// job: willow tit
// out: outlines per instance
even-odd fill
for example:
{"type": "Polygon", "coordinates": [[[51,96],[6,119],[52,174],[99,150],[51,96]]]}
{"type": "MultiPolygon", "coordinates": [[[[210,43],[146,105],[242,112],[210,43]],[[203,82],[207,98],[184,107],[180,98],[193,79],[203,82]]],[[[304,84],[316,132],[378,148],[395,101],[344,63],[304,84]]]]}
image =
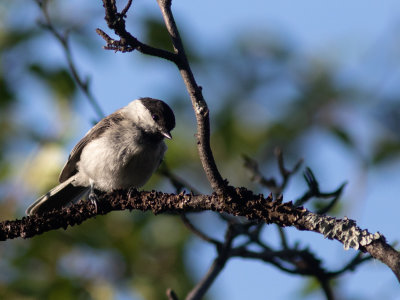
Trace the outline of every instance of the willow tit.
{"type": "Polygon", "coordinates": [[[172,139],[170,132],[175,126],[175,119],[174,114],[170,107],[162,101],[150,98],[141,98],[131,102],[126,106],[104,118],[93,127],[77,144],[73,149],[59,177],[60,184],[38,199],[26,210],[27,215],[42,214],[53,209],[58,209],[81,198],[90,191],[94,189],[107,192],[117,189],[137,188],[142,186],[146,183],[162,161],[167,148],[163,138],[172,139]]]}

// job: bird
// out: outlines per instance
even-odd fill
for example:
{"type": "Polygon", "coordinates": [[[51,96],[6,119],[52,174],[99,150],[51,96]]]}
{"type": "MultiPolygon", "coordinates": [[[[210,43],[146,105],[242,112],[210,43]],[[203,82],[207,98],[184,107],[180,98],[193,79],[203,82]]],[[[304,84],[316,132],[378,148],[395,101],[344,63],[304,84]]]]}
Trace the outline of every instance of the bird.
{"type": "Polygon", "coordinates": [[[59,184],[29,206],[26,211],[26,215],[42,215],[47,212],[65,207],[89,194],[89,199],[94,193],[94,189],[105,192],[110,192],[117,189],[139,188],[145,184],[161,163],[167,148],[164,139],[172,139],[171,132],[175,127],[175,117],[173,111],[164,101],[148,97],[135,99],[127,105],[104,118],[91,128],[72,150],[59,176],[59,184]]]}

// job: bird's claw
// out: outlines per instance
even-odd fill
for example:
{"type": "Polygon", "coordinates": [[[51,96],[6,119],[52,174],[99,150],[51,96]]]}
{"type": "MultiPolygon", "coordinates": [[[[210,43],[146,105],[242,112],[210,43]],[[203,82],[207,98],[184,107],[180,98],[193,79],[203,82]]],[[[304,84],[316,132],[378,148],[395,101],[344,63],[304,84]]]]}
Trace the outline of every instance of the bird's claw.
{"type": "Polygon", "coordinates": [[[92,205],[93,205],[95,209],[95,210],[96,215],[98,211],[97,207],[98,208],[97,204],[98,198],[96,194],[95,194],[93,190],[91,190],[89,194],[88,199],[92,205]]]}

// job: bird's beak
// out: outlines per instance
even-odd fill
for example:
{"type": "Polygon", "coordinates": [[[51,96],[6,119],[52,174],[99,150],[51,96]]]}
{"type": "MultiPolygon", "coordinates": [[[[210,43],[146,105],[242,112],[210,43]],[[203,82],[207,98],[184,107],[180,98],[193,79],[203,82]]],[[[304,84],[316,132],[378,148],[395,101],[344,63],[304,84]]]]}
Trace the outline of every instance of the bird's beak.
{"type": "Polygon", "coordinates": [[[170,133],[168,132],[162,132],[162,134],[165,138],[170,139],[172,139],[172,137],[170,133]]]}

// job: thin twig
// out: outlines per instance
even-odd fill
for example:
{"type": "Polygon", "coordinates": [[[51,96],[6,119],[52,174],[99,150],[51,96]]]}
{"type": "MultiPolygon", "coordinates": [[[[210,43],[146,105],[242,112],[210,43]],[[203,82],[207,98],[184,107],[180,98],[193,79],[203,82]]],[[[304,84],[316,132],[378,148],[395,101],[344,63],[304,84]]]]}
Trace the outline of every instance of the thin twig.
{"type": "Polygon", "coordinates": [[[191,193],[196,194],[201,194],[199,190],[198,190],[186,181],[172,172],[166,164],[167,163],[163,163],[158,170],[158,172],[159,172],[170,180],[172,184],[175,188],[177,193],[181,192],[184,188],[187,188],[191,193]]]}
{"type": "Polygon", "coordinates": [[[53,34],[53,35],[59,42],[62,47],[64,54],[66,58],[68,67],[77,85],[84,94],[95,111],[100,119],[104,117],[105,115],[97,101],[94,96],[90,90],[89,85],[87,80],[83,80],[80,75],[73,60],[68,37],[68,32],[61,34],[54,26],[47,9],[47,5],[48,1],[35,0],[41,10],[44,17],[45,22],[41,26],[46,29],[53,34]]]}
{"type": "Polygon", "coordinates": [[[126,17],[126,15],[128,11],[131,6],[132,2],[132,0],[128,0],[128,2],[124,9],[121,11],[121,15],[124,17],[126,17]]]}
{"type": "Polygon", "coordinates": [[[242,157],[244,161],[244,167],[247,169],[251,172],[251,181],[255,182],[267,188],[272,191],[272,193],[276,194],[280,194],[280,190],[276,181],[274,178],[265,178],[259,169],[259,165],[255,160],[248,156],[243,154],[242,157]]]}
{"type": "Polygon", "coordinates": [[[226,263],[230,256],[229,254],[232,244],[232,242],[235,236],[234,225],[229,225],[225,237],[225,241],[218,250],[218,255],[214,261],[210,268],[206,274],[195,287],[191,291],[186,298],[186,300],[201,300],[211,285],[219,274],[223,269],[226,263]]]}
{"type": "Polygon", "coordinates": [[[114,30],[114,31],[120,38],[120,40],[113,39],[102,30],[97,27],[96,32],[107,42],[103,49],[125,52],[130,52],[136,50],[144,54],[162,58],[177,64],[178,58],[176,54],[159,48],[156,48],[141,42],[126,30],[124,17],[130,7],[129,2],[121,13],[118,13],[116,5],[114,0],[103,0],[103,5],[105,9],[105,19],[109,28],[114,30]]]}
{"type": "Polygon", "coordinates": [[[319,278],[317,277],[318,280],[325,295],[326,299],[327,300],[333,300],[335,299],[334,294],[332,288],[330,284],[330,282],[329,278],[319,278]]]}
{"type": "Polygon", "coordinates": [[[179,300],[178,296],[176,294],[173,290],[169,288],[168,290],[167,288],[166,294],[168,298],[168,300],[179,300]]]}
{"type": "MultiPolygon", "coordinates": [[[[283,271],[290,274],[299,274],[299,270],[298,270],[294,268],[289,268],[287,263],[285,264],[282,263],[279,256],[279,251],[274,251],[265,249],[264,251],[260,252],[252,251],[248,249],[245,247],[236,247],[231,250],[231,256],[233,257],[237,257],[255,259],[264,261],[273,265],[282,271],[283,271]]],[[[304,275],[306,274],[301,274],[304,275]]]]}
{"type": "Polygon", "coordinates": [[[344,183],[338,188],[334,191],[328,193],[320,191],[319,184],[314,175],[311,169],[307,167],[304,173],[304,177],[306,182],[308,186],[308,190],[304,194],[304,195],[294,202],[296,206],[302,205],[314,197],[322,198],[324,199],[333,198],[330,203],[329,203],[324,207],[320,209],[317,213],[323,214],[329,211],[336,203],[340,197],[346,185],[346,182],[344,183]]]}
{"type": "Polygon", "coordinates": [[[330,211],[338,201],[340,198],[344,188],[345,187],[347,183],[345,182],[335,191],[331,193],[323,194],[322,195],[323,199],[325,197],[334,197],[328,204],[321,208],[316,211],[316,213],[320,214],[324,214],[330,211]]]}
{"type": "Polygon", "coordinates": [[[213,262],[211,266],[206,274],[202,279],[195,287],[187,296],[185,299],[188,300],[198,300],[202,299],[204,295],[224,267],[227,259],[227,257],[222,257],[218,256],[213,262]]]}
{"type": "Polygon", "coordinates": [[[278,165],[280,172],[280,173],[283,178],[281,186],[280,184],[280,188],[281,194],[287,185],[291,176],[298,171],[303,162],[303,159],[299,159],[295,165],[291,170],[287,170],[285,166],[284,160],[283,153],[282,149],[276,147],[275,152],[275,156],[277,157],[278,165]]]}
{"type": "Polygon", "coordinates": [[[282,248],[286,250],[287,249],[289,249],[287,241],[286,235],[283,228],[278,226],[277,229],[278,227],[278,232],[280,237],[281,243],[282,248]]]}
{"type": "Polygon", "coordinates": [[[347,271],[351,271],[353,267],[363,262],[359,257],[354,258],[351,262],[338,271],[328,271],[323,269],[321,263],[309,249],[300,250],[295,248],[289,249],[289,248],[282,250],[274,250],[268,247],[264,248],[264,251],[256,252],[241,246],[232,249],[230,253],[232,257],[238,257],[262,260],[275,266],[279,269],[290,274],[294,274],[310,276],[314,277],[319,282],[327,300],[331,300],[334,299],[333,291],[330,285],[330,280],[347,271]]]}
{"type": "Polygon", "coordinates": [[[292,175],[294,175],[299,169],[303,161],[304,160],[300,159],[291,170],[286,169],[284,162],[283,153],[280,148],[275,148],[275,155],[277,160],[280,173],[282,180],[280,184],[278,184],[276,178],[267,178],[263,175],[259,169],[258,163],[255,160],[248,156],[243,154],[242,157],[244,161],[244,167],[251,172],[251,180],[269,189],[273,194],[277,198],[281,196],[289,181],[292,175]]]}
{"type": "Polygon", "coordinates": [[[333,277],[336,277],[340,275],[345,272],[349,271],[353,271],[356,267],[356,266],[360,265],[360,264],[372,259],[372,256],[368,255],[363,254],[365,253],[360,252],[356,254],[352,260],[351,260],[344,266],[338,270],[334,271],[330,271],[328,274],[333,277]]]}
{"type": "Polygon", "coordinates": [[[210,237],[201,231],[192,224],[189,220],[185,214],[181,214],[181,218],[186,227],[192,231],[192,232],[200,238],[205,241],[213,244],[218,247],[221,245],[221,242],[210,237]]]}

